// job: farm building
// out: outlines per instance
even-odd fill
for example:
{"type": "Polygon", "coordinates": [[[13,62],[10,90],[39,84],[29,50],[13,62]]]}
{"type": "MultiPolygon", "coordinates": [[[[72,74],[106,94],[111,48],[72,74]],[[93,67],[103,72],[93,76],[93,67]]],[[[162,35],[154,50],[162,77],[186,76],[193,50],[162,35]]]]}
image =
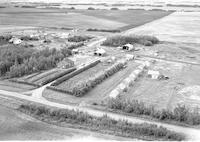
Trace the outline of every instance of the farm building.
{"type": "Polygon", "coordinates": [[[14,37],[10,39],[9,42],[14,44],[17,45],[22,43],[22,40],[18,38],[14,37]]]}
{"type": "Polygon", "coordinates": [[[106,53],[106,51],[105,50],[101,48],[97,48],[97,49],[94,53],[94,55],[100,56],[104,56],[106,53]]]}
{"type": "Polygon", "coordinates": [[[67,58],[66,58],[58,64],[58,67],[66,69],[69,68],[74,67],[75,64],[73,63],[75,62],[67,58]]]}
{"type": "Polygon", "coordinates": [[[72,54],[78,54],[79,52],[79,50],[77,49],[73,49],[72,52],[72,54]]]}
{"type": "Polygon", "coordinates": [[[153,79],[158,79],[160,75],[160,72],[158,71],[149,70],[147,74],[148,74],[148,77],[151,77],[153,79]]]}
{"type": "Polygon", "coordinates": [[[110,98],[115,98],[120,95],[120,92],[116,89],[112,91],[109,95],[110,98]]]}
{"type": "Polygon", "coordinates": [[[129,51],[134,50],[134,46],[131,44],[127,44],[123,46],[122,49],[124,50],[128,50],[129,51]]]}

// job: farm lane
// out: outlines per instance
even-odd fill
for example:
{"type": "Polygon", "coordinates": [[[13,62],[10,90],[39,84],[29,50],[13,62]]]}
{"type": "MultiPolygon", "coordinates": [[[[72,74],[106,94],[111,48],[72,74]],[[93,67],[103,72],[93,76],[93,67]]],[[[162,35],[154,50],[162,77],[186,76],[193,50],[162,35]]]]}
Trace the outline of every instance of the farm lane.
{"type": "Polygon", "coordinates": [[[144,122],[152,124],[157,124],[155,125],[166,127],[167,129],[175,131],[179,133],[183,133],[189,141],[190,140],[199,140],[200,138],[200,130],[198,129],[185,127],[168,124],[159,122],[150,121],[142,119],[129,116],[121,115],[123,114],[118,114],[110,112],[106,112],[89,108],[79,107],[78,106],[66,105],[53,102],[43,99],[39,99],[32,96],[28,96],[20,94],[21,93],[12,92],[8,91],[0,90],[0,95],[4,96],[17,98],[33,102],[42,104],[47,106],[56,107],[62,109],[76,110],[88,113],[88,114],[99,117],[106,115],[116,120],[126,120],[133,123],[144,123],[144,122]]]}

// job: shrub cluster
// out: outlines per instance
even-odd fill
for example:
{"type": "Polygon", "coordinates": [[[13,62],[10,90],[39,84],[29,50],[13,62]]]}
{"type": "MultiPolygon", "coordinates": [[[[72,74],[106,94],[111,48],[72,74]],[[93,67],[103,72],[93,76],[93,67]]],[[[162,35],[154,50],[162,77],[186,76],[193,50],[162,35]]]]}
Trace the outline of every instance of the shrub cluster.
{"type": "Polygon", "coordinates": [[[174,121],[191,125],[199,125],[200,123],[200,115],[198,111],[193,111],[189,110],[186,106],[182,105],[179,105],[171,111],[169,110],[164,109],[160,110],[155,109],[154,106],[147,106],[142,102],[140,102],[136,100],[128,100],[121,97],[119,97],[115,99],[109,99],[107,103],[107,107],[112,109],[119,110],[126,113],[130,113],[138,115],[144,115],[152,117],[162,121],[167,120],[171,121],[170,120],[174,121]]]}
{"type": "Polygon", "coordinates": [[[39,119],[44,120],[50,122],[65,123],[69,123],[74,125],[74,126],[78,125],[85,129],[87,129],[99,131],[104,133],[110,131],[111,134],[118,135],[135,138],[137,137],[142,138],[154,139],[161,140],[180,140],[178,141],[184,140],[184,136],[178,133],[168,130],[165,128],[160,126],[160,127],[156,125],[145,123],[138,124],[134,124],[124,120],[115,120],[108,117],[109,116],[96,117],[83,112],[72,110],[60,109],[53,109],[47,108],[43,106],[29,105],[22,105],[17,109],[23,112],[38,118],[39,119]]]}
{"type": "Polygon", "coordinates": [[[84,43],[82,41],[81,43],[73,44],[72,44],[69,46],[68,47],[69,50],[75,49],[79,47],[84,46],[84,43]]]}
{"type": "Polygon", "coordinates": [[[92,39],[92,37],[88,36],[72,36],[74,37],[69,37],[68,40],[70,42],[82,42],[92,39]]]}
{"type": "Polygon", "coordinates": [[[88,29],[87,30],[87,31],[98,32],[105,32],[118,33],[122,31],[118,30],[114,30],[102,29],[94,29],[90,28],[88,29]]]}
{"type": "Polygon", "coordinates": [[[0,49],[0,76],[5,76],[5,75],[10,78],[13,77],[19,77],[24,75],[29,74],[43,70],[50,69],[54,67],[56,67],[57,63],[66,57],[69,56],[68,52],[61,51],[54,49],[49,49],[47,48],[39,51],[31,48],[27,48],[23,46],[17,46],[11,45],[9,46],[5,46],[1,48],[0,49]]]}
{"type": "Polygon", "coordinates": [[[40,39],[37,37],[33,37],[27,36],[23,36],[19,38],[22,40],[27,41],[38,41],[40,39]]]}
{"type": "Polygon", "coordinates": [[[115,36],[109,37],[104,41],[102,45],[107,46],[115,47],[122,46],[129,43],[132,44],[136,44],[134,43],[140,44],[146,46],[153,46],[151,45],[159,43],[159,41],[156,37],[152,36],[147,36],[133,35],[125,36],[121,35],[117,35],[115,36]]]}
{"type": "Polygon", "coordinates": [[[96,9],[92,7],[88,7],[88,10],[94,10],[96,9]]]}
{"type": "Polygon", "coordinates": [[[97,61],[91,63],[77,70],[72,72],[72,73],[66,75],[60,78],[53,83],[52,86],[56,86],[71,78],[80,73],[88,69],[97,65],[100,61],[101,60],[97,60],[97,61]]]}
{"type": "Polygon", "coordinates": [[[75,96],[79,97],[84,95],[85,94],[97,85],[104,81],[106,79],[114,74],[120,70],[124,68],[125,63],[121,62],[120,62],[118,63],[117,63],[113,65],[107,69],[103,71],[98,72],[97,74],[92,77],[91,77],[84,81],[81,81],[74,85],[74,87],[70,90],[68,91],[75,96]]]}

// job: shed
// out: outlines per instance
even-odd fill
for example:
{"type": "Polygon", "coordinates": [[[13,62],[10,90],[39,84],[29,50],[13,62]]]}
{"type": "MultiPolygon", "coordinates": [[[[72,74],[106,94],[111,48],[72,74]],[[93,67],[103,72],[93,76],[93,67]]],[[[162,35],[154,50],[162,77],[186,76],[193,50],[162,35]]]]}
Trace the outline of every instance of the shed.
{"type": "Polygon", "coordinates": [[[134,50],[134,46],[131,44],[127,44],[123,46],[122,49],[124,50],[128,50],[129,51],[134,50]]]}
{"type": "Polygon", "coordinates": [[[116,89],[114,89],[109,95],[110,98],[115,98],[120,95],[120,92],[116,89]]]}
{"type": "Polygon", "coordinates": [[[14,44],[17,45],[22,43],[22,40],[18,38],[14,37],[10,39],[9,42],[14,44]]]}
{"type": "Polygon", "coordinates": [[[78,54],[79,53],[79,49],[72,49],[72,54],[78,54]]]}
{"type": "Polygon", "coordinates": [[[160,75],[160,72],[159,71],[149,70],[147,74],[148,74],[148,77],[151,77],[153,79],[158,79],[160,75]]]}
{"type": "Polygon", "coordinates": [[[104,56],[106,53],[106,51],[105,50],[101,48],[97,48],[97,49],[94,53],[94,55],[100,56],[104,56]]]}

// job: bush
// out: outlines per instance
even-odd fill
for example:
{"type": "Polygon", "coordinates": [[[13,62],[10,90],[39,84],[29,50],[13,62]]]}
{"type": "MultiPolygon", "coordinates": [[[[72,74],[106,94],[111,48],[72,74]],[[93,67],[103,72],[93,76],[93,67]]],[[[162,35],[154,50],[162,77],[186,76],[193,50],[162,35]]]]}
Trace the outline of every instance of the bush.
{"type": "Polygon", "coordinates": [[[144,123],[139,124],[131,123],[127,121],[123,120],[115,120],[105,115],[101,117],[96,117],[83,112],[73,110],[61,109],[52,109],[41,106],[32,105],[28,104],[30,105],[22,105],[17,109],[25,113],[29,114],[42,120],[44,120],[44,119],[49,122],[60,123],[60,122],[73,124],[73,126],[78,125],[82,127],[83,128],[97,131],[106,133],[108,131],[113,133],[111,134],[135,138],[137,137],[142,138],[147,138],[151,140],[153,139],[162,140],[173,140],[180,141],[185,139],[185,137],[184,136],[180,134],[166,129],[166,128],[152,124],[144,123]]]}
{"type": "Polygon", "coordinates": [[[113,36],[108,38],[104,41],[102,45],[107,46],[115,47],[122,46],[129,43],[131,44],[135,44],[135,43],[147,46],[151,46],[151,45],[159,43],[159,40],[155,37],[151,36],[147,36],[131,35],[127,36],[115,35],[117,36],[113,36]]]}
{"type": "Polygon", "coordinates": [[[199,125],[200,123],[200,115],[198,111],[196,110],[192,111],[183,105],[179,105],[176,107],[175,107],[173,111],[167,110],[165,109],[161,110],[157,110],[153,107],[155,106],[147,106],[142,102],[140,102],[136,100],[127,100],[123,98],[119,97],[115,99],[109,99],[107,103],[107,107],[115,110],[119,110],[126,113],[130,113],[138,115],[144,115],[152,117],[162,121],[166,120],[170,120],[174,121],[191,125],[199,125]]]}
{"type": "Polygon", "coordinates": [[[92,39],[92,37],[88,36],[72,36],[74,37],[69,37],[68,40],[70,42],[82,42],[92,39]]]}
{"type": "Polygon", "coordinates": [[[84,43],[76,43],[78,44],[73,44],[69,46],[68,47],[69,50],[75,49],[79,47],[84,46],[84,43]]]}
{"type": "Polygon", "coordinates": [[[119,8],[112,8],[109,10],[119,10],[119,8]]]}
{"type": "Polygon", "coordinates": [[[122,31],[118,30],[114,30],[102,29],[94,29],[90,28],[88,29],[87,30],[87,31],[98,32],[105,32],[118,33],[122,31]]]}
{"type": "Polygon", "coordinates": [[[88,10],[95,10],[95,8],[91,7],[89,7],[88,10]]]}

